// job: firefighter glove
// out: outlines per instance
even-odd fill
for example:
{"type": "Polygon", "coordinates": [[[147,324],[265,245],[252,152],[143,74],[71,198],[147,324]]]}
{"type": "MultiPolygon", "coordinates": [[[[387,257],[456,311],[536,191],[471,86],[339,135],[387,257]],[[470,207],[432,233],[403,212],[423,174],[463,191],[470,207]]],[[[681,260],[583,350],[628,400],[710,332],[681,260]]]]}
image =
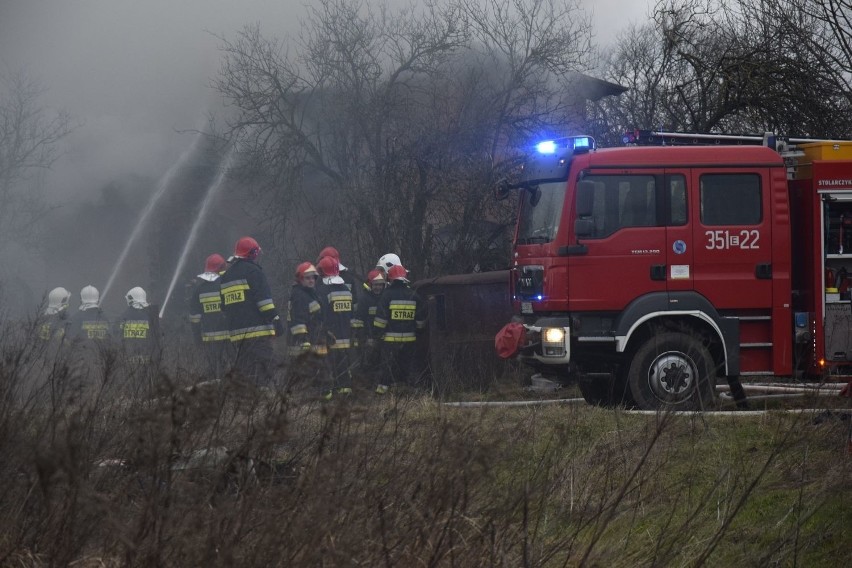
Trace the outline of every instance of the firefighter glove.
{"type": "Polygon", "coordinates": [[[275,336],[279,337],[285,335],[285,329],[280,317],[276,315],[272,321],[274,328],[275,332],[275,336]]]}

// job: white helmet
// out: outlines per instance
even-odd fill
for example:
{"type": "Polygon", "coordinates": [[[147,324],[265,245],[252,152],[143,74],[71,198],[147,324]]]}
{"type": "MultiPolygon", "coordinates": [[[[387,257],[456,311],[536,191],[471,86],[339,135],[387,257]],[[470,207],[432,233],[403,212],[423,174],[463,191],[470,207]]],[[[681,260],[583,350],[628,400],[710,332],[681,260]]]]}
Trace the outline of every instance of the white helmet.
{"type": "Polygon", "coordinates": [[[71,296],[70,292],[66,289],[62,287],[57,287],[50,291],[48,295],[48,305],[46,309],[46,314],[53,315],[65,310],[68,306],[71,296]]]}
{"type": "Polygon", "coordinates": [[[97,307],[99,302],[99,293],[98,289],[91,285],[88,285],[82,289],[80,294],[81,300],[81,309],[87,309],[93,307],[97,307]]]}
{"type": "Polygon", "coordinates": [[[135,287],[127,292],[126,297],[128,305],[134,308],[140,309],[148,307],[146,291],[140,287],[135,287]]]}
{"type": "Polygon", "coordinates": [[[381,270],[385,273],[393,266],[401,266],[401,261],[398,255],[392,253],[388,253],[380,257],[375,267],[381,270]]]}

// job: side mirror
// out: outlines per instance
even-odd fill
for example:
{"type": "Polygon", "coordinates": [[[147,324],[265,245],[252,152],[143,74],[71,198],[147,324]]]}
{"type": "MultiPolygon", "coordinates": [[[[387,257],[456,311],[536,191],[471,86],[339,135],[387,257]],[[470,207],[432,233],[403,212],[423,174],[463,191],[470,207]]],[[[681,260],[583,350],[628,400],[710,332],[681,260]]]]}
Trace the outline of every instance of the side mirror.
{"type": "Polygon", "coordinates": [[[536,207],[540,201],[542,196],[541,189],[537,186],[535,186],[529,189],[531,194],[529,199],[529,203],[534,207],[536,207]]]}
{"type": "Polygon", "coordinates": [[[504,179],[497,181],[494,187],[493,191],[495,200],[500,201],[505,200],[512,193],[512,188],[508,181],[504,179]]]}
{"type": "Polygon", "coordinates": [[[595,231],[594,221],[590,219],[577,219],[574,223],[574,228],[575,236],[579,238],[582,237],[588,237],[593,235],[595,231]]]}
{"type": "Polygon", "coordinates": [[[584,180],[577,183],[576,196],[576,216],[581,219],[582,218],[591,216],[593,212],[594,197],[595,183],[593,182],[584,180]]]}

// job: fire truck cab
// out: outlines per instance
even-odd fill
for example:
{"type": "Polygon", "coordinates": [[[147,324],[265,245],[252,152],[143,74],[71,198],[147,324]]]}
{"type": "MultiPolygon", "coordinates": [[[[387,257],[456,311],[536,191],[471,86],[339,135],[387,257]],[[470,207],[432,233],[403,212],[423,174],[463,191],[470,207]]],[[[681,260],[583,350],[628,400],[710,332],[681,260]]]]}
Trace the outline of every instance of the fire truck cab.
{"type": "Polygon", "coordinates": [[[852,142],[802,143],[793,152],[767,135],[756,142],[673,140],[637,132],[630,142],[644,141],[649,144],[598,150],[590,136],[572,137],[539,144],[526,162],[518,182],[497,192],[503,198],[510,188],[520,188],[520,207],[514,242],[510,286],[513,309],[526,328],[528,343],[518,355],[523,362],[563,380],[578,380],[585,398],[594,404],[627,401],[642,408],[703,408],[714,404],[716,381],[749,376],[820,378],[852,369],[852,312],[845,272],[852,269],[852,142]]]}

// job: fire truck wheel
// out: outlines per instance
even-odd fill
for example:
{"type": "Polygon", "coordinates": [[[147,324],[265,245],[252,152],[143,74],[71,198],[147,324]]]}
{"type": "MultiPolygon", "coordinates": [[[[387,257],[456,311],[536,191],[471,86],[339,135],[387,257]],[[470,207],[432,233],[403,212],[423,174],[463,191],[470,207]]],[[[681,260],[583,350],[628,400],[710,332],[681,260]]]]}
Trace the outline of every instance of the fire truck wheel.
{"type": "Polygon", "coordinates": [[[589,379],[584,377],[579,379],[578,384],[583,397],[588,404],[595,406],[606,406],[612,403],[612,399],[613,382],[612,378],[606,379],[601,378],[597,379],[589,379]]]}
{"type": "Polygon", "coordinates": [[[702,340],[688,333],[672,332],[664,332],[653,336],[638,348],[630,364],[628,375],[628,386],[633,399],[639,408],[648,410],[671,409],[678,410],[711,408],[714,395],[714,367],[712,357],[709,350],[702,340]]]}
{"type": "Polygon", "coordinates": [[[608,377],[600,377],[592,378],[585,376],[581,376],[577,382],[583,397],[588,404],[596,406],[610,407],[616,405],[625,404],[630,405],[629,396],[625,397],[626,383],[623,372],[619,372],[608,377]]]}

